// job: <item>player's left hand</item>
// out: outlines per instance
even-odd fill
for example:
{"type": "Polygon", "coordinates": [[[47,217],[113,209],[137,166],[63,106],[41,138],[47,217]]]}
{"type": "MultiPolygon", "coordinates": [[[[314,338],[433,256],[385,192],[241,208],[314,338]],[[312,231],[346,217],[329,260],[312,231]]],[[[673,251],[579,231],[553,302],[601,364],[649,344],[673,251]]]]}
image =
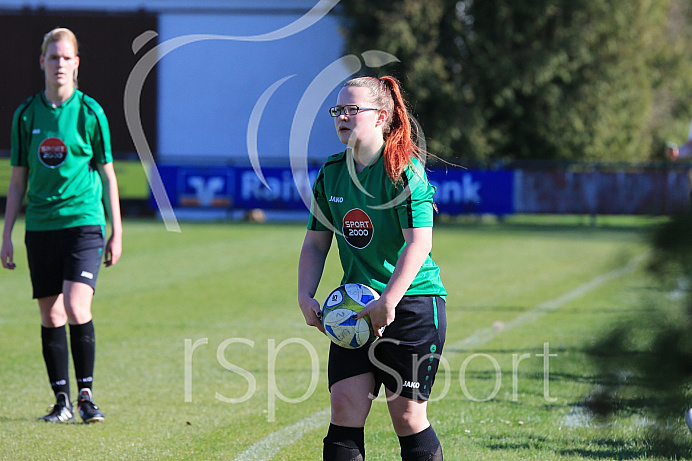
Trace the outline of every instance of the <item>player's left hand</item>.
{"type": "Polygon", "coordinates": [[[392,323],[395,318],[395,308],[391,308],[387,307],[382,297],[379,298],[368,303],[365,308],[356,315],[357,320],[364,317],[364,316],[369,315],[373,329],[378,337],[381,337],[385,327],[392,323]]]}
{"type": "Polygon", "coordinates": [[[111,236],[108,241],[105,250],[105,258],[104,263],[107,268],[117,263],[121,256],[122,252],[122,239],[111,236]]]}

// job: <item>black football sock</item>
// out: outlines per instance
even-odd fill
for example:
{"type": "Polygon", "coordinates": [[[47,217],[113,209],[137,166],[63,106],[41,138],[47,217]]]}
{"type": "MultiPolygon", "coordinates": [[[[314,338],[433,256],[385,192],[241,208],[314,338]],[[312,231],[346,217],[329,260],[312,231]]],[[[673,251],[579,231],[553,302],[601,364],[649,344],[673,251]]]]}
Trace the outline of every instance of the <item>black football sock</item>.
{"type": "Polygon", "coordinates": [[[443,457],[441,444],[431,425],[428,428],[416,434],[399,438],[399,442],[401,447],[401,457],[402,461],[442,461],[443,457]]]}
{"type": "Polygon", "coordinates": [[[41,326],[41,332],[43,356],[46,366],[51,387],[56,396],[59,392],[63,392],[69,396],[69,372],[68,367],[69,359],[69,355],[66,330],[65,326],[54,328],[41,326]]]}
{"type": "Polygon", "coordinates": [[[355,428],[339,426],[330,424],[327,436],[324,438],[323,461],[363,461],[365,457],[364,436],[364,428],[355,428]]]}
{"type": "Polygon", "coordinates": [[[70,325],[70,339],[72,354],[77,382],[80,390],[84,388],[92,389],[92,387],[95,358],[95,338],[93,322],[91,321],[81,325],[70,325]]]}

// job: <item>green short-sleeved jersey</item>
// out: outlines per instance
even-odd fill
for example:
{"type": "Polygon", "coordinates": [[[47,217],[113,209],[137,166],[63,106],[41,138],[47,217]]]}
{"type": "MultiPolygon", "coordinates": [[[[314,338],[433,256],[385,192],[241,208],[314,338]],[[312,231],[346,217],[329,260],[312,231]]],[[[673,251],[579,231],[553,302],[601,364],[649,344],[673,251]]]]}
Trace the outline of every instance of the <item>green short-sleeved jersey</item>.
{"type": "MultiPolygon", "coordinates": [[[[344,272],[342,283],[363,283],[382,293],[392,274],[399,257],[406,243],[401,229],[421,227],[431,227],[433,223],[433,200],[434,188],[428,181],[421,163],[414,161],[415,167],[408,167],[402,175],[402,183],[396,186],[386,174],[381,150],[376,159],[359,173],[355,172],[353,157],[344,152],[329,157],[320,170],[313,186],[313,197],[308,225],[309,230],[331,230],[335,232],[341,262],[344,272]],[[358,184],[352,178],[357,178],[358,184]]],[[[405,295],[447,295],[441,280],[439,268],[429,255],[405,295]]]]}
{"type": "Polygon", "coordinates": [[[15,112],[12,127],[11,165],[28,167],[28,180],[26,222],[26,230],[53,230],[86,225],[105,225],[105,216],[102,200],[102,183],[96,167],[97,163],[103,164],[112,162],[109,126],[104,112],[98,102],[76,89],[70,99],[55,109],[46,100],[42,92],[27,99],[15,112]]]}

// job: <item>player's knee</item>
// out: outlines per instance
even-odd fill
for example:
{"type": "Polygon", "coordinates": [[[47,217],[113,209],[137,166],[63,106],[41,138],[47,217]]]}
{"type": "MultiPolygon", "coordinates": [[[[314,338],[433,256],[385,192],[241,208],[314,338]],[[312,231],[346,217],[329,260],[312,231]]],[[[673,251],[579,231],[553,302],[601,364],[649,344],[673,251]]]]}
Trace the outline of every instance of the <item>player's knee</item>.
{"type": "Polygon", "coordinates": [[[346,417],[350,413],[354,412],[355,409],[352,406],[352,400],[347,396],[343,394],[333,392],[330,399],[331,403],[331,410],[333,416],[346,417]]]}
{"type": "Polygon", "coordinates": [[[57,328],[62,326],[66,324],[68,319],[65,311],[53,310],[42,315],[42,325],[49,328],[57,328]]]}
{"type": "Polygon", "coordinates": [[[337,392],[332,392],[331,397],[331,404],[332,422],[338,425],[343,426],[358,427],[364,425],[369,411],[369,406],[359,403],[359,399],[353,399],[349,395],[337,392]]]}
{"type": "Polygon", "coordinates": [[[426,415],[420,416],[409,414],[407,414],[402,417],[392,420],[394,430],[398,434],[406,434],[406,435],[418,432],[429,425],[426,415]]]}
{"type": "Polygon", "coordinates": [[[65,307],[68,318],[71,324],[82,324],[86,323],[92,319],[91,308],[90,304],[69,303],[65,307]]]}
{"type": "Polygon", "coordinates": [[[412,404],[404,406],[398,406],[390,407],[390,413],[394,430],[399,435],[410,435],[421,431],[429,426],[425,406],[412,404]]]}
{"type": "Polygon", "coordinates": [[[66,324],[68,319],[67,313],[61,303],[46,299],[39,300],[39,305],[41,317],[41,322],[44,327],[51,328],[55,328],[60,327],[66,324]]]}

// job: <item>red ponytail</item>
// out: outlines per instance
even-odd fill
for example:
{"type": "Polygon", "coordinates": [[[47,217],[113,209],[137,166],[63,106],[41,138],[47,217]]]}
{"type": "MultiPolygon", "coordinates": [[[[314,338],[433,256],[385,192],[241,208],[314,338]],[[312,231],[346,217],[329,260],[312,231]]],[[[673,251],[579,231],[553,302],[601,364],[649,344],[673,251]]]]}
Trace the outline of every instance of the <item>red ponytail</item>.
{"type": "Polygon", "coordinates": [[[393,108],[390,118],[391,121],[385,134],[386,144],[384,151],[385,170],[390,178],[394,183],[400,182],[402,174],[407,165],[412,164],[412,157],[422,160],[423,153],[421,148],[413,141],[411,122],[405,101],[401,93],[399,82],[394,78],[389,76],[385,76],[380,78],[387,88],[393,101],[393,108]]]}

